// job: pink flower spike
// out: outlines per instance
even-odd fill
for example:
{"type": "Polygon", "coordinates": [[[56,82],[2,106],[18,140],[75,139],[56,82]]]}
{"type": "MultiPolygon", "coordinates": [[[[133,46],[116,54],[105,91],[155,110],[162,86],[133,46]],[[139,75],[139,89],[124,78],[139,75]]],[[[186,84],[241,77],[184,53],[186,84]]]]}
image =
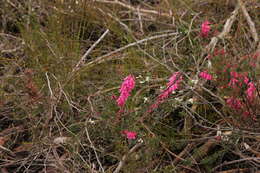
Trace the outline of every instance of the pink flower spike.
{"type": "Polygon", "coordinates": [[[168,87],[172,86],[175,82],[178,83],[179,83],[179,82],[182,78],[181,74],[179,73],[181,72],[175,72],[170,78],[168,84],[167,82],[167,87],[168,87]]]}
{"type": "Polygon", "coordinates": [[[233,109],[237,111],[241,109],[242,108],[242,104],[240,100],[236,98],[230,97],[232,98],[227,99],[226,103],[233,109]]]}
{"type": "Polygon", "coordinates": [[[248,84],[249,80],[247,76],[244,76],[244,83],[247,84],[248,84]]]}
{"type": "Polygon", "coordinates": [[[236,83],[240,82],[236,79],[235,78],[231,78],[230,82],[229,82],[228,86],[234,88],[236,87],[236,83]]]}
{"type": "Polygon", "coordinates": [[[250,116],[250,112],[246,111],[244,113],[243,111],[243,116],[241,116],[245,119],[246,119],[250,116]]]}
{"type": "Polygon", "coordinates": [[[132,131],[125,130],[122,132],[125,136],[126,134],[127,139],[133,140],[136,139],[137,133],[132,131]]]}
{"type": "Polygon", "coordinates": [[[167,87],[157,98],[156,102],[150,106],[149,110],[148,111],[149,113],[153,111],[154,109],[158,108],[159,104],[163,103],[164,102],[166,98],[168,98],[171,93],[176,90],[179,89],[181,81],[183,80],[182,74],[180,72],[176,72],[174,73],[173,73],[169,80],[168,84],[167,82],[167,87]]]}
{"type": "Polygon", "coordinates": [[[135,81],[134,76],[130,75],[128,76],[124,79],[124,81],[121,85],[120,91],[120,95],[117,100],[117,103],[119,107],[123,107],[124,106],[127,99],[130,95],[131,92],[135,86],[135,81]]]}
{"type": "Polygon", "coordinates": [[[250,100],[248,101],[253,101],[254,97],[254,93],[256,89],[253,82],[249,82],[251,83],[248,83],[248,89],[246,90],[247,98],[250,100]]]}
{"type": "Polygon", "coordinates": [[[201,33],[200,33],[202,37],[208,37],[209,32],[211,28],[209,24],[210,24],[210,22],[206,20],[206,21],[203,22],[201,26],[201,33]]]}
{"type": "Polygon", "coordinates": [[[179,88],[179,85],[182,80],[182,76],[180,72],[175,72],[170,78],[168,83],[167,84],[167,89],[162,92],[159,96],[158,99],[162,101],[168,97],[171,93],[179,88]]]}
{"type": "Polygon", "coordinates": [[[212,80],[212,75],[209,74],[205,71],[201,72],[200,72],[199,76],[204,79],[208,80],[212,80]]]}

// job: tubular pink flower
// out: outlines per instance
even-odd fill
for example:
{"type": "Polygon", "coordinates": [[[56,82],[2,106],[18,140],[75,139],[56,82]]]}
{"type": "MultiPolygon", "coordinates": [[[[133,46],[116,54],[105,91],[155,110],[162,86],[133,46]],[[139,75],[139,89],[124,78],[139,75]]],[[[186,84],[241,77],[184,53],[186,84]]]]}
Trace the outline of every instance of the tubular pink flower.
{"type": "Polygon", "coordinates": [[[238,79],[234,78],[231,78],[231,79],[228,85],[230,87],[235,88],[237,83],[239,82],[238,79]]]}
{"type": "Polygon", "coordinates": [[[249,111],[245,111],[244,113],[243,111],[243,118],[246,119],[250,116],[250,112],[249,111]]]}
{"type": "Polygon", "coordinates": [[[210,22],[206,20],[206,21],[203,22],[201,26],[201,33],[200,33],[202,37],[208,37],[209,32],[211,28],[209,24],[210,24],[210,22]]]}
{"type": "Polygon", "coordinates": [[[248,89],[246,91],[247,97],[249,101],[253,101],[254,97],[254,93],[256,89],[253,82],[249,82],[251,83],[248,83],[248,89]]]}
{"type": "Polygon", "coordinates": [[[212,80],[212,75],[208,74],[207,71],[202,71],[204,72],[200,72],[199,76],[204,79],[208,80],[212,80]]]}
{"type": "Polygon", "coordinates": [[[123,107],[124,106],[127,99],[130,95],[131,92],[135,86],[135,81],[134,76],[130,75],[128,76],[124,79],[124,81],[121,85],[120,91],[120,95],[117,100],[117,103],[119,107],[123,107]]]}
{"type": "Polygon", "coordinates": [[[179,88],[180,83],[182,80],[183,79],[181,73],[179,72],[175,72],[170,78],[168,84],[167,82],[167,87],[158,97],[156,101],[153,105],[151,105],[148,111],[149,112],[151,112],[159,106],[159,104],[163,103],[166,98],[168,98],[171,93],[179,88]]]}
{"type": "Polygon", "coordinates": [[[231,71],[230,73],[231,77],[235,78],[239,78],[241,76],[235,71],[231,71]]]}
{"type": "Polygon", "coordinates": [[[128,139],[132,140],[136,139],[137,133],[132,131],[125,130],[122,132],[127,138],[128,139]]]}
{"type": "Polygon", "coordinates": [[[226,101],[229,106],[233,109],[236,110],[240,110],[242,108],[242,104],[240,100],[236,98],[230,97],[232,98],[227,99],[227,101],[226,101]]]}
{"type": "Polygon", "coordinates": [[[180,72],[175,72],[170,78],[168,83],[167,84],[167,89],[162,92],[159,96],[159,99],[162,100],[166,99],[171,93],[179,88],[179,84],[182,80],[182,76],[181,76],[180,72]]]}
{"type": "Polygon", "coordinates": [[[244,76],[244,83],[247,84],[249,83],[249,80],[247,76],[244,76]]]}

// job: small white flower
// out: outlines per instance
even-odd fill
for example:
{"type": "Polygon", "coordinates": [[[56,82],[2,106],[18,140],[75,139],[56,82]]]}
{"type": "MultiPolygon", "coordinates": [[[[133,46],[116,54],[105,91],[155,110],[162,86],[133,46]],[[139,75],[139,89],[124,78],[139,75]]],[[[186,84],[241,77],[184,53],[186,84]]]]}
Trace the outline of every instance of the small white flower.
{"type": "Polygon", "coordinates": [[[142,138],[138,139],[138,141],[139,143],[143,143],[144,142],[142,138]]]}
{"type": "Polygon", "coordinates": [[[221,136],[223,141],[229,141],[229,137],[225,135],[223,135],[221,136]]]}
{"type": "Polygon", "coordinates": [[[143,76],[139,75],[136,77],[137,79],[142,78],[142,77],[143,76]]]}
{"type": "Polygon", "coordinates": [[[150,77],[148,76],[146,76],[145,81],[149,82],[150,81],[150,77]]]}
{"type": "Polygon", "coordinates": [[[210,60],[209,59],[207,66],[209,67],[207,68],[212,68],[212,64],[210,60]]]}
{"type": "Polygon", "coordinates": [[[179,97],[175,98],[176,101],[181,102],[184,100],[181,98],[177,98],[179,97]]]}
{"type": "Polygon", "coordinates": [[[244,143],[244,146],[247,151],[250,147],[247,143],[244,143]]]}
{"type": "Polygon", "coordinates": [[[67,142],[70,138],[68,137],[59,137],[55,138],[53,142],[56,144],[63,144],[67,142]]]}
{"type": "Polygon", "coordinates": [[[183,90],[179,90],[178,93],[181,94],[185,92],[183,90]]]}
{"type": "Polygon", "coordinates": [[[193,104],[194,102],[193,98],[191,98],[187,101],[193,104]]]}
{"type": "Polygon", "coordinates": [[[162,91],[166,88],[164,86],[160,86],[160,91],[162,91]]]}
{"type": "Polygon", "coordinates": [[[222,133],[220,129],[220,126],[218,124],[217,129],[218,129],[217,132],[216,136],[222,136],[222,133]]]}
{"type": "Polygon", "coordinates": [[[195,85],[198,83],[198,79],[194,79],[190,81],[192,82],[191,83],[195,85]]]}
{"type": "Polygon", "coordinates": [[[97,123],[94,121],[95,120],[90,119],[89,118],[88,123],[93,124],[97,123]]]}
{"type": "Polygon", "coordinates": [[[148,98],[146,97],[144,97],[144,102],[145,104],[148,100],[148,98]]]}

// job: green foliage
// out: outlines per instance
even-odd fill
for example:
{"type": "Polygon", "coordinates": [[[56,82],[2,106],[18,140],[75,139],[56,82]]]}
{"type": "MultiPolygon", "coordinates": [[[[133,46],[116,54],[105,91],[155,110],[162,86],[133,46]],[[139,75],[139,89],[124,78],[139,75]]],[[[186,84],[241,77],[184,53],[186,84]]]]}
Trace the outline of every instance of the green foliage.
{"type": "Polygon", "coordinates": [[[217,165],[219,163],[221,163],[221,159],[222,159],[224,155],[227,151],[226,149],[222,149],[222,150],[217,151],[210,155],[206,157],[201,160],[200,164],[204,165],[208,173],[209,172],[210,172],[212,168],[212,166],[217,165]]]}

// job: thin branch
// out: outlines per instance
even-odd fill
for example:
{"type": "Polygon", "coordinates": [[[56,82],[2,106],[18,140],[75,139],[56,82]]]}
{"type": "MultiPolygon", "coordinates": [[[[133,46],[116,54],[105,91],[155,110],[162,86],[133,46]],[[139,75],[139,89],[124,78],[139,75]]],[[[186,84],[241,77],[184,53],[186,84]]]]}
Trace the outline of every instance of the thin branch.
{"type": "Polygon", "coordinates": [[[78,70],[80,66],[84,62],[86,58],[90,53],[97,45],[97,44],[101,42],[101,39],[102,41],[104,37],[108,34],[109,30],[107,29],[95,43],[91,46],[81,58],[79,62],[77,64],[73,70],[74,71],[78,70]]]}
{"type": "Polygon", "coordinates": [[[225,162],[219,165],[212,169],[214,170],[211,171],[215,171],[219,168],[227,165],[238,163],[245,161],[255,160],[253,161],[258,160],[260,160],[260,158],[258,157],[250,157],[246,158],[237,160],[229,161],[230,162],[225,162]]]}
{"type": "Polygon", "coordinates": [[[218,36],[211,38],[211,40],[209,44],[208,44],[206,48],[206,52],[209,51],[213,51],[219,39],[224,39],[225,36],[229,33],[234,22],[238,13],[239,8],[240,8],[238,4],[235,9],[231,14],[232,14],[227,20],[222,31],[218,36]]]}
{"type": "Polygon", "coordinates": [[[172,163],[173,165],[177,165],[181,160],[179,158],[185,158],[186,157],[188,153],[190,153],[193,148],[194,150],[195,143],[189,143],[179,154],[177,159],[177,156],[172,163]]]}
{"type": "Polygon", "coordinates": [[[245,17],[250,28],[251,33],[253,38],[256,44],[259,40],[255,25],[250,16],[244,4],[241,0],[238,0],[238,3],[243,13],[243,14],[245,17]]]}
{"type": "Polygon", "coordinates": [[[134,12],[138,12],[138,11],[142,13],[152,14],[156,15],[161,16],[172,18],[174,18],[172,14],[171,16],[171,14],[158,11],[152,10],[143,9],[141,8],[139,9],[132,6],[124,3],[117,0],[113,1],[103,0],[94,0],[94,2],[104,3],[109,4],[114,4],[119,5],[130,10],[134,12]]]}
{"type": "Polygon", "coordinates": [[[169,33],[153,36],[140,40],[137,41],[129,44],[106,54],[97,58],[94,60],[82,66],[86,67],[90,67],[97,64],[101,63],[106,58],[110,57],[110,56],[122,51],[128,48],[139,45],[140,44],[151,40],[158,39],[160,38],[173,36],[179,34],[176,32],[172,33],[169,33]]]}
{"type": "Polygon", "coordinates": [[[122,168],[123,167],[128,156],[139,148],[143,145],[143,142],[140,142],[138,143],[129,150],[129,152],[124,155],[118,165],[116,169],[113,173],[119,173],[122,168]]]}
{"type": "Polygon", "coordinates": [[[96,150],[92,141],[91,141],[87,127],[85,127],[85,131],[87,136],[88,141],[89,140],[91,147],[92,148],[94,152],[98,163],[103,173],[105,172],[103,167],[97,154],[96,150]]]}

